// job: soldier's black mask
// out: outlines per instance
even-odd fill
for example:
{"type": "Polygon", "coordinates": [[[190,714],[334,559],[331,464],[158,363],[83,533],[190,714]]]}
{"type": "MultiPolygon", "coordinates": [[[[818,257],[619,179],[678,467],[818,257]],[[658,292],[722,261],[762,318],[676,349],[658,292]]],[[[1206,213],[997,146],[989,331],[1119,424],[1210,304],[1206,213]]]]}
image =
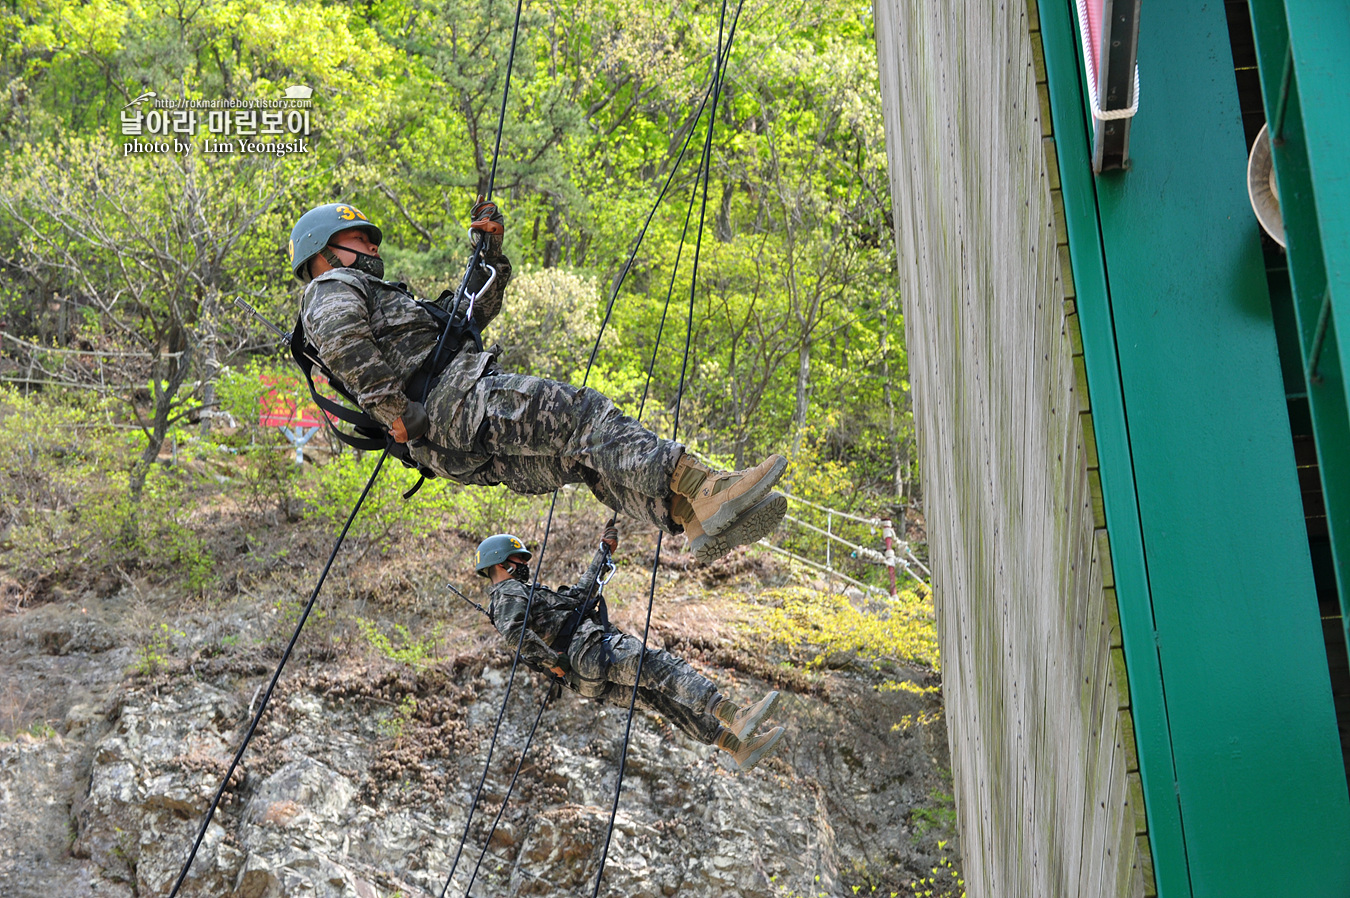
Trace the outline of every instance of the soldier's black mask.
{"type": "Polygon", "coordinates": [[[530,574],[528,565],[521,562],[514,562],[515,566],[511,573],[513,578],[527,585],[530,583],[530,574]]]}
{"type": "Polygon", "coordinates": [[[352,253],[355,257],[354,262],[347,267],[369,274],[377,279],[384,280],[384,262],[382,258],[366,254],[346,246],[339,246],[339,248],[352,253]]]}

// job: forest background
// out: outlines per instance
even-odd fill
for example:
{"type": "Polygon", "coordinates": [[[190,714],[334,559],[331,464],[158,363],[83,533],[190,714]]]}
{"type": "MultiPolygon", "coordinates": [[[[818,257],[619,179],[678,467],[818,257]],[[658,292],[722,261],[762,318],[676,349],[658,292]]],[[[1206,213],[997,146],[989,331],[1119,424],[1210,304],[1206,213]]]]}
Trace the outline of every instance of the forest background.
{"type": "MultiPolygon", "coordinates": [[[[465,229],[469,204],[487,187],[514,5],[500,0],[391,0],[354,4],[244,0],[133,3],[36,1],[12,4],[0,17],[0,78],[9,101],[0,112],[0,315],[0,379],[5,380],[6,560],[26,591],[99,554],[142,568],[159,566],[205,584],[214,559],[188,523],[208,491],[249,495],[270,514],[344,516],[373,461],[313,440],[322,473],[297,468],[278,429],[257,427],[261,394],[298,390],[294,369],[273,335],[234,304],[240,298],[289,330],[302,288],[289,272],[285,244],[297,215],[319,202],[350,201],[382,226],[388,275],[431,297],[458,283],[468,251],[465,229]],[[138,152],[121,119],[148,90],[167,100],[276,100],[293,84],[314,91],[304,153],[208,153],[205,109],[195,132],[158,138],[190,151],[138,152]]],[[[485,336],[504,345],[503,368],[593,385],[635,414],[655,359],[643,423],[669,436],[681,374],[686,317],[693,323],[678,437],[715,460],[735,466],[778,450],[792,459],[786,486],[798,496],[875,518],[916,499],[914,450],[870,6],[845,0],[791,4],[746,0],[737,25],[712,144],[706,236],[690,310],[690,245],[679,249],[707,117],[696,114],[711,81],[721,6],[709,3],[649,4],[635,0],[558,0],[525,3],[494,192],[507,217],[506,248],[518,271],[502,315],[485,336]],[[620,290],[592,372],[585,367],[611,292],[650,208],[692,131],[693,140],[620,290]]],[[[438,508],[468,530],[489,529],[522,510],[509,495],[469,496],[440,483],[403,506],[404,475],[366,513],[369,533],[416,529],[438,508]]],[[[800,550],[822,538],[803,528],[785,542],[800,550]]]]}
{"type": "MultiPolygon", "coordinates": [[[[178,842],[154,844],[170,822],[155,798],[93,810],[84,800],[108,726],[142,694],[186,696],[206,681],[245,706],[277,659],[338,531],[377,461],[320,433],[305,446],[303,466],[277,426],[261,426],[260,409],[303,405],[298,373],[275,333],[237,306],[240,299],[289,331],[302,293],[288,266],[287,243],[295,219],[319,202],[350,202],[383,228],[386,272],[428,298],[458,285],[468,256],[467,211],[488,183],[515,5],[504,0],[132,0],[11,0],[0,13],[0,488],[0,743],[34,744],[80,775],[52,803],[53,859],[8,872],[48,884],[58,869],[157,890],[178,865],[178,842]],[[205,108],[191,133],[125,135],[123,122],[161,101],[277,101],[294,85],[313,91],[303,152],[237,152],[239,136],[210,132],[205,108]],[[122,833],[150,833],[139,847],[122,844],[122,833]],[[56,674],[69,653],[78,674],[56,674]]],[[[723,6],[702,1],[530,0],[524,7],[495,184],[516,276],[485,340],[503,345],[502,368],[595,386],[660,434],[677,438],[724,467],[786,453],[790,515],[772,541],[874,588],[869,597],[754,549],[702,568],[672,539],[656,565],[652,534],[628,521],[608,597],[619,624],[637,633],[651,592],[658,589],[656,635],[720,677],[789,691],[791,763],[773,761],[786,793],[826,795],[820,824],[840,832],[838,894],[960,895],[931,591],[903,570],[898,597],[886,598],[887,571],[823,535],[880,550],[879,517],[892,516],[922,573],[922,518],[870,2],[744,0],[716,113],[697,287],[689,283],[698,208],[681,249],[708,117],[698,112],[712,81],[723,6]],[[666,178],[671,186],[616,294],[632,246],[666,178]]],[[[351,683],[362,750],[380,758],[362,777],[376,806],[432,805],[479,761],[472,739],[447,750],[444,733],[469,706],[442,702],[443,678],[510,662],[495,633],[444,586],[473,591],[472,546],[491,533],[509,529],[560,560],[540,578],[556,584],[589,555],[605,513],[583,490],[538,498],[432,480],[405,502],[416,475],[388,464],[357,518],[288,670],[302,692],[327,676],[351,683]],[[391,758],[413,765],[426,789],[410,794],[391,758]]],[[[285,709],[268,710],[271,746],[254,747],[252,790],[281,764],[285,709]]],[[[188,727],[223,727],[219,746],[234,746],[233,718],[188,727]]]]}

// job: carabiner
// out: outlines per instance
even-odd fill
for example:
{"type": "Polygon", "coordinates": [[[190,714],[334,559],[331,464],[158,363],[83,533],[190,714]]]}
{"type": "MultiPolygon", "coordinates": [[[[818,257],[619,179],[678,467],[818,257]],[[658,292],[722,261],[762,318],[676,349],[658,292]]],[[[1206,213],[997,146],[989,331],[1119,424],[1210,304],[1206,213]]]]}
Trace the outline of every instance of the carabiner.
{"type": "Polygon", "coordinates": [[[489,275],[488,279],[478,291],[471,293],[466,289],[466,294],[469,300],[464,319],[466,323],[472,321],[472,316],[475,303],[477,298],[483,295],[492,287],[496,280],[498,275],[497,269],[489,263],[485,262],[480,262],[481,267],[489,270],[489,275]]]}
{"type": "Polygon", "coordinates": [[[597,576],[596,583],[601,590],[607,584],[617,570],[616,565],[611,561],[606,561],[606,570],[597,576]]]}

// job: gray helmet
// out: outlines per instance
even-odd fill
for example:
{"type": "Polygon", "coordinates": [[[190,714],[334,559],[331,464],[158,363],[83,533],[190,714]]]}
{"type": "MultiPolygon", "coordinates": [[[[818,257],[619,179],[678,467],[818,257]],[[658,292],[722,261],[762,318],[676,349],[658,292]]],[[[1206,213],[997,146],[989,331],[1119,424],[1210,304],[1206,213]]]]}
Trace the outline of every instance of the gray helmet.
{"type": "Polygon", "coordinates": [[[306,284],[309,280],[307,267],[310,260],[324,249],[336,233],[351,228],[361,228],[371,232],[373,242],[378,246],[382,241],[382,231],[353,205],[344,203],[330,203],[315,207],[302,215],[296,223],[292,231],[289,246],[290,262],[294,275],[306,284]]]}
{"type": "Polygon", "coordinates": [[[483,576],[487,576],[486,571],[493,566],[506,561],[511,555],[523,555],[527,561],[533,556],[521,540],[511,534],[497,534],[484,540],[479,544],[476,555],[476,571],[483,576]]]}

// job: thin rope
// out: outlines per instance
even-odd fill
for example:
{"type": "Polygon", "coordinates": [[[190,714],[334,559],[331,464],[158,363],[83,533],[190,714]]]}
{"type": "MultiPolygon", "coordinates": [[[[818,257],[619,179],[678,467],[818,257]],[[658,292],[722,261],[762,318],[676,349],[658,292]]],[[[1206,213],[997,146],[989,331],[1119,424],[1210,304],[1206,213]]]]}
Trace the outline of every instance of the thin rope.
{"type": "Polygon", "coordinates": [[[518,0],[515,16],[506,72],[506,77],[499,114],[499,118],[487,191],[485,198],[490,199],[493,193],[504,126],[504,122],[517,43],[523,0],[518,0]]]}
{"type": "MultiPolygon", "coordinates": [[[[699,225],[691,273],[689,308],[687,317],[686,340],[676,400],[671,439],[677,439],[680,416],[692,341],[692,329],[702,237],[706,215],[707,193],[710,176],[711,147],[723,77],[723,38],[726,33],[728,51],[733,34],[724,32],[726,22],[727,0],[722,0],[714,78],[713,96],[700,168],[703,173],[702,196],[699,225]]],[[[658,532],[649,588],[649,596],[642,638],[642,651],[639,655],[634,684],[631,691],[626,724],[610,818],[602,851],[592,898],[598,898],[608,852],[612,839],[623,782],[636,702],[650,629],[657,575],[664,533],[658,532]]],[[[741,8],[738,3],[737,18],[741,8]]]]}
{"type": "MultiPolygon", "coordinates": [[[[608,323],[623,280],[631,268],[636,255],[653,217],[674,178],[696,128],[692,128],[683,145],[675,163],[647,218],[612,292],[607,308],[605,317],[599,330],[589,358],[583,381],[583,387],[587,382],[594,363],[605,328],[608,323]]],[[[518,666],[520,649],[523,643],[524,629],[517,643],[511,672],[493,735],[489,745],[488,757],[474,797],[451,871],[441,893],[441,898],[445,896],[457,868],[464,844],[491,762],[500,728],[513,686],[515,672],[518,666]]],[[[466,898],[474,883],[492,836],[507,806],[520,770],[533,739],[534,733],[548,700],[547,692],[523,749],[514,774],[505,796],[491,827],[484,840],[484,844],[470,879],[469,885],[465,892],[466,898]]],[[[725,24],[726,1],[723,0],[722,13],[719,22],[719,45],[713,82],[709,89],[714,99],[714,115],[717,98],[720,93],[720,80],[723,62],[722,31],[725,24]]],[[[539,582],[539,575],[541,571],[557,495],[556,489],[550,507],[544,542],[540,551],[539,558],[527,603],[525,615],[527,621],[535,590],[539,582]]],[[[705,144],[703,163],[700,167],[700,176],[704,178],[703,209],[706,210],[706,169],[710,151],[705,144]]],[[[649,596],[648,615],[647,625],[644,631],[643,645],[645,649],[650,623],[651,608],[654,595],[654,580],[653,587],[649,596]]],[[[677,396],[677,406],[682,397],[684,374],[687,367],[687,355],[689,347],[689,337],[687,333],[686,342],[686,354],[685,365],[682,369],[680,390],[677,396]]],[[[606,841],[606,854],[614,822],[613,812],[606,841]]],[[[630,701],[628,724],[630,730],[634,703],[630,701]]],[[[656,554],[658,562],[662,536],[658,534],[656,554]]],[[[700,115],[707,102],[708,96],[706,92],[699,109],[700,115]]],[[[605,857],[602,854],[600,872],[602,876],[605,857]]],[[[622,759],[621,761],[619,787],[622,782],[622,759]]],[[[729,53],[730,41],[728,41],[725,53],[729,53]]],[[[713,127],[713,120],[710,116],[709,129],[713,127]]],[[[739,5],[735,16],[739,19],[740,9],[739,5]]],[[[652,363],[654,365],[656,356],[654,351],[652,363]]],[[[649,367],[648,382],[650,382],[651,371],[649,367]]],[[[698,175],[694,181],[697,189],[698,175]]],[[[627,743],[627,734],[625,740],[625,754],[627,743]]],[[[641,668],[641,661],[639,661],[639,676],[641,668]]],[[[686,231],[688,220],[688,212],[686,218],[686,231]]],[[[597,881],[597,890],[600,881],[598,876],[597,881]]],[[[617,810],[617,790],[615,810],[617,810]]],[[[676,425],[678,427],[678,409],[676,425]]],[[[691,303],[692,301],[692,284],[691,286],[691,303]]],[[[693,326],[690,318],[690,328],[693,326]]],[[[681,251],[683,247],[682,238],[681,251]]]]}
{"type": "Polygon", "coordinates": [[[1098,60],[1096,54],[1092,52],[1088,14],[1085,0],[1076,0],[1079,25],[1088,83],[1091,115],[1102,122],[1135,117],[1139,107],[1140,85],[1138,63],[1135,67],[1133,83],[1133,104],[1126,108],[1111,110],[1102,110],[1098,92],[1097,77],[1098,60]]]}
{"type": "MultiPolygon", "coordinates": [[[[595,361],[605,328],[608,323],[624,278],[630,270],[656,211],[664,198],[683,159],[686,151],[697,128],[690,129],[669,175],[650,211],[617,281],[609,299],[605,317],[594,341],[582,382],[583,386],[587,383],[595,361]]],[[[514,775],[492,824],[483,841],[483,846],[471,877],[469,885],[464,894],[467,897],[475,881],[491,839],[512,795],[516,779],[514,775]]],[[[536,575],[527,604],[526,619],[528,619],[529,606],[532,601],[534,588],[538,583],[538,575],[542,567],[542,561],[545,548],[541,547],[539,564],[536,568],[536,575]]],[[[532,728],[524,746],[517,767],[517,775],[533,740],[534,729],[532,728]]],[[[455,862],[450,875],[451,880],[456,870],[459,858],[470,823],[466,821],[465,834],[461,838],[460,847],[457,851],[455,862]]],[[[650,383],[652,367],[655,362],[655,355],[661,341],[661,331],[659,330],[652,360],[647,372],[647,382],[650,383]]],[[[700,118],[708,100],[712,94],[715,84],[710,84],[699,107],[700,118]]],[[[495,748],[496,730],[489,748],[489,758],[484,770],[490,765],[491,756],[495,748]]],[[[686,216],[685,231],[687,229],[693,202],[696,192],[692,194],[686,216]]],[[[470,820],[476,808],[478,796],[481,792],[481,781],[470,811],[470,820]]],[[[695,191],[703,173],[701,168],[694,179],[695,191]]],[[[510,694],[511,684],[508,680],[508,690],[503,702],[503,711],[510,694]]],[[[674,279],[667,297],[667,310],[673,293],[674,279]]],[[[550,694],[546,693],[539,712],[540,717],[550,694]]],[[[517,643],[516,660],[519,656],[520,642],[517,643]]],[[[681,252],[685,241],[682,234],[680,248],[681,252]]],[[[646,391],[644,388],[643,402],[645,406],[646,391]]],[[[663,310],[662,327],[664,327],[665,315],[663,310]]],[[[552,509],[551,505],[549,519],[551,525],[552,509]]],[[[556,502],[557,490],[552,501],[556,502]]],[[[515,660],[513,660],[513,676],[515,667],[515,660]]],[[[675,263],[678,267],[679,255],[675,263]]],[[[444,888],[440,898],[444,898],[444,888]]],[[[446,889],[450,885],[447,879],[446,889]]],[[[639,419],[641,415],[641,408],[638,414],[639,419]]],[[[536,727],[539,718],[536,716],[536,727]]],[[[617,518],[617,512],[612,522],[617,518]]]]}
{"type": "Polygon", "coordinates": [[[551,683],[545,690],[539,708],[524,745],[502,802],[485,838],[465,892],[466,898],[470,894],[492,838],[504,813],[521,771],[540,721],[554,691],[554,687],[551,683]]]}
{"type": "Polygon", "coordinates": [[[341,546],[360,508],[374,484],[388,454],[387,448],[380,456],[368,481],[357,500],[338,537],[316,585],[303,611],[263,696],[242,743],[236,753],[215,794],[195,839],[190,852],[168,897],[174,898],[183,884],[215,812],[232,776],[253,736],[270,700],[276,685],[297,641],[341,546]]]}
{"type": "MultiPolygon", "coordinates": [[[[697,124],[713,91],[714,83],[710,83],[704,95],[694,119],[695,124],[689,130],[683,142],[679,153],[657,198],[647,216],[631,251],[613,287],[599,331],[591,352],[582,386],[586,386],[588,377],[597,355],[601,339],[608,325],[621,287],[635,261],[638,250],[642,244],[654,216],[665,196],[683,160],[693,136],[697,131],[697,124]]],[[[684,244],[682,235],[681,248],[684,244]]],[[[695,187],[698,182],[696,174],[695,187]]]]}
{"type": "Polygon", "coordinates": [[[551,525],[558,494],[556,489],[552,497],[546,522],[545,531],[526,604],[521,631],[516,646],[504,696],[494,727],[482,773],[472,800],[450,872],[440,893],[440,898],[445,898],[458,866],[476,808],[481,796],[514,683],[514,679],[519,665],[521,651],[534,596],[539,584],[540,576],[551,530],[551,525]]]}

